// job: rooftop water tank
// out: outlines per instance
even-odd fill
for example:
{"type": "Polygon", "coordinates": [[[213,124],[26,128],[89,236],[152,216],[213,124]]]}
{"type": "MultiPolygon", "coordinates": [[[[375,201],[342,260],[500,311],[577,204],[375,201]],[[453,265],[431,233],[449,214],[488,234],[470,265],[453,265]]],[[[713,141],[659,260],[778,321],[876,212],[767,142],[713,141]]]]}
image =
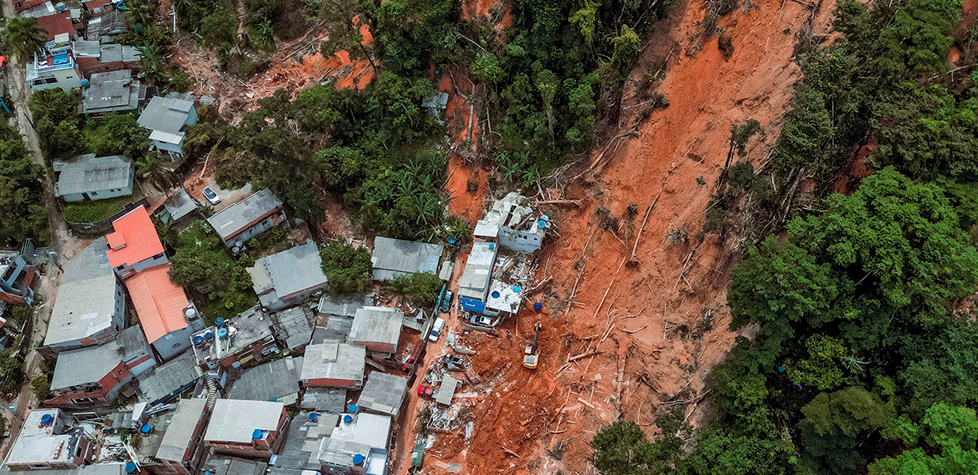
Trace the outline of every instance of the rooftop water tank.
{"type": "Polygon", "coordinates": [[[256,440],[259,440],[263,438],[263,431],[260,429],[255,429],[252,434],[252,438],[256,440]]]}
{"type": "Polygon", "coordinates": [[[348,407],[348,412],[352,413],[356,413],[358,410],[358,406],[355,404],[350,404],[348,407]]]}
{"type": "Polygon", "coordinates": [[[45,426],[49,425],[53,423],[54,417],[50,414],[44,414],[41,418],[41,426],[45,426]]]}
{"type": "Polygon", "coordinates": [[[196,309],[192,307],[188,307],[184,312],[186,318],[188,319],[192,319],[196,318],[197,314],[197,313],[196,309]]]}
{"type": "Polygon", "coordinates": [[[351,415],[347,414],[348,415],[344,415],[343,419],[344,423],[348,423],[346,424],[352,423],[353,419],[353,418],[351,415]]]}
{"type": "Polygon", "coordinates": [[[522,290],[523,289],[519,286],[513,286],[513,291],[516,292],[521,292],[522,290]]]}
{"type": "Polygon", "coordinates": [[[200,345],[204,342],[204,338],[199,335],[195,335],[197,336],[193,336],[192,341],[195,346],[199,346],[200,345]]]}
{"type": "Polygon", "coordinates": [[[494,243],[490,243],[488,246],[489,250],[494,249],[494,243]]]}
{"type": "Polygon", "coordinates": [[[125,468],[125,472],[130,474],[134,473],[137,469],[136,463],[130,462],[126,464],[125,468]]]}
{"type": "Polygon", "coordinates": [[[58,11],[64,11],[66,7],[64,3],[62,2],[58,2],[55,6],[58,11]]]}
{"type": "Polygon", "coordinates": [[[214,339],[213,338],[214,336],[212,332],[211,331],[207,331],[206,333],[205,331],[204,338],[208,340],[214,339]]]}
{"type": "Polygon", "coordinates": [[[216,325],[219,327],[223,327],[225,323],[225,319],[222,317],[218,317],[215,321],[216,325]]]}
{"type": "Polygon", "coordinates": [[[535,302],[533,305],[533,309],[536,311],[540,311],[543,307],[541,303],[539,302],[535,302]]]}
{"type": "Polygon", "coordinates": [[[217,331],[217,336],[220,338],[227,338],[228,334],[228,330],[225,328],[219,328],[217,331]]]}
{"type": "Polygon", "coordinates": [[[359,466],[363,464],[365,460],[365,456],[361,454],[354,454],[353,457],[353,461],[354,465],[359,466]]]}
{"type": "Polygon", "coordinates": [[[90,84],[88,79],[84,78],[80,80],[80,87],[85,88],[89,87],[90,84]]]}
{"type": "Polygon", "coordinates": [[[497,291],[493,291],[492,290],[491,295],[494,298],[498,298],[500,297],[500,293],[497,291]]]}
{"type": "Polygon", "coordinates": [[[309,413],[309,420],[312,422],[316,422],[318,418],[318,415],[315,413],[309,413]]]}
{"type": "Polygon", "coordinates": [[[148,435],[152,433],[152,426],[149,424],[143,424],[145,425],[141,426],[140,431],[143,435],[148,435]]]}

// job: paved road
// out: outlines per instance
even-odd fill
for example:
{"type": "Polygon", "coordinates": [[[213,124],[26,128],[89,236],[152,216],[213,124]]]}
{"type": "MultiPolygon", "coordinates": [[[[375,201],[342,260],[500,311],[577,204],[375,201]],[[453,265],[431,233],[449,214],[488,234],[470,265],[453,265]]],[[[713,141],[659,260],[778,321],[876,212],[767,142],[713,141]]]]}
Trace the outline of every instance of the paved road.
{"type": "MultiPolygon", "coordinates": [[[[58,252],[57,265],[48,267],[39,284],[38,292],[41,303],[34,308],[33,316],[34,320],[30,348],[25,358],[25,374],[29,377],[36,373],[40,360],[35,349],[43,340],[51,313],[54,297],[61,278],[60,268],[65,258],[65,252],[70,257],[76,252],[79,242],[69,231],[57,204],[51,177],[46,175],[43,182],[44,190],[43,200],[49,211],[49,227],[51,234],[50,246],[58,252]]],[[[33,126],[33,118],[28,107],[28,102],[31,90],[25,78],[26,71],[22,62],[13,57],[8,57],[7,72],[8,88],[14,109],[16,124],[33,160],[40,165],[45,166],[44,157],[39,144],[39,138],[33,126]]],[[[25,383],[16,399],[7,405],[16,405],[16,410],[14,414],[5,406],[2,412],[10,429],[10,438],[0,442],[0,455],[5,457],[10,441],[16,438],[20,431],[22,422],[29,408],[38,403],[29,389],[29,385],[25,383]]],[[[6,19],[16,18],[16,11],[11,0],[2,0],[2,10],[6,19]]]]}

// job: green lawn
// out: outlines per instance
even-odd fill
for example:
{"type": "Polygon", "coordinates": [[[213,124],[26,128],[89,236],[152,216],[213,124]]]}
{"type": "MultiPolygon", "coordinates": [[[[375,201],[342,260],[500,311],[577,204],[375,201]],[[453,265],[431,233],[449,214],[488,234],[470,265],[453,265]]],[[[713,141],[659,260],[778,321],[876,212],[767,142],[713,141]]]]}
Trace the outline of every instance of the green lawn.
{"type": "Polygon", "coordinates": [[[66,221],[74,223],[90,223],[97,222],[110,217],[121,210],[128,203],[137,201],[144,196],[137,184],[132,195],[109,199],[101,200],[66,203],[63,207],[63,213],[66,221]]]}

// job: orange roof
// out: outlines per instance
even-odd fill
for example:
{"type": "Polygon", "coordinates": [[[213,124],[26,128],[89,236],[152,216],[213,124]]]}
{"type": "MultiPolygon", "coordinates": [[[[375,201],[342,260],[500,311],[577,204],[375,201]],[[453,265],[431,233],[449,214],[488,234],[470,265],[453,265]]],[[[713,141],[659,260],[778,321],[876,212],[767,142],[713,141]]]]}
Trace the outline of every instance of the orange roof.
{"type": "Polygon", "coordinates": [[[168,333],[188,327],[184,316],[184,310],[188,305],[189,301],[182,287],[172,282],[168,276],[169,264],[165,264],[141,271],[125,281],[142,328],[149,342],[154,342],[168,333]]]}
{"type": "Polygon", "coordinates": [[[140,206],[113,222],[114,232],[106,236],[110,249],[106,252],[110,263],[114,268],[123,265],[131,265],[164,252],[163,246],[157,234],[154,226],[145,208],[140,206]]]}

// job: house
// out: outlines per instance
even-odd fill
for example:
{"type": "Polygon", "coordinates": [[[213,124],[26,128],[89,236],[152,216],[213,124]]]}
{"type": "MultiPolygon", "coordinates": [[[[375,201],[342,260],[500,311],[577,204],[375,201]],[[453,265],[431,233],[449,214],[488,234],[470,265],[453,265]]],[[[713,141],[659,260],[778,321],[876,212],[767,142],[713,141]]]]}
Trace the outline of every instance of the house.
{"type": "Polygon", "coordinates": [[[271,321],[260,307],[256,305],[233,318],[215,326],[206,328],[193,334],[192,339],[194,343],[193,352],[200,366],[211,369],[232,367],[236,368],[254,359],[260,361],[268,355],[279,352],[271,326],[271,321]]]}
{"type": "Polygon", "coordinates": [[[154,370],[139,377],[138,384],[140,395],[140,400],[147,402],[151,405],[159,404],[174,399],[181,393],[193,386],[203,374],[194,356],[189,352],[185,352],[172,360],[156,367],[154,370]]]}
{"type": "Polygon", "coordinates": [[[496,243],[504,248],[527,254],[534,252],[540,248],[547,229],[549,225],[549,217],[545,215],[534,217],[533,210],[529,207],[527,198],[515,192],[511,192],[503,198],[494,202],[492,209],[488,212],[483,219],[478,221],[473,234],[476,241],[483,241],[496,243]]]}
{"type": "Polygon", "coordinates": [[[319,472],[321,467],[318,458],[319,448],[324,438],[329,437],[336,425],[337,416],[303,411],[299,413],[291,423],[286,440],[274,461],[269,465],[268,475],[306,475],[319,472]]]}
{"type": "MultiPolygon", "coordinates": [[[[93,74],[123,70],[138,70],[141,66],[140,62],[141,56],[138,49],[134,46],[109,43],[105,44],[98,41],[80,40],[75,40],[72,47],[74,56],[83,76],[91,78],[93,74]]],[[[145,84],[141,86],[142,88],[146,88],[145,84]]],[[[147,94],[141,100],[146,98],[147,94]]]]}
{"type": "Polygon", "coordinates": [[[170,280],[168,273],[170,267],[169,262],[134,274],[125,281],[133,306],[141,324],[146,337],[162,361],[166,361],[191,348],[191,336],[193,332],[203,329],[203,322],[198,318],[196,310],[181,287],[170,280]]]}
{"type": "Polygon", "coordinates": [[[174,159],[178,158],[183,156],[183,145],[185,137],[185,127],[195,125],[197,121],[197,115],[194,106],[194,96],[188,93],[181,94],[172,92],[166,96],[157,96],[152,98],[138,118],[139,125],[147,129],[151,143],[151,150],[157,150],[167,153],[174,159]]]}
{"type": "Polygon", "coordinates": [[[123,362],[133,375],[137,377],[156,367],[156,361],[151,348],[144,335],[142,327],[138,324],[124,329],[117,334],[116,341],[120,348],[120,355],[123,362]]]}
{"type": "Polygon", "coordinates": [[[508,284],[497,279],[492,281],[487,299],[485,305],[485,314],[492,316],[507,316],[517,314],[522,303],[522,286],[508,284]]]}
{"type": "Polygon", "coordinates": [[[357,312],[353,322],[349,337],[351,343],[365,347],[369,351],[378,353],[391,354],[396,353],[404,317],[404,313],[396,308],[370,306],[361,308],[357,312]]]}
{"type": "Polygon", "coordinates": [[[312,315],[312,311],[304,307],[294,307],[277,313],[272,315],[273,329],[277,339],[285,348],[291,351],[300,351],[311,341],[313,329],[309,322],[312,315]]]}
{"type": "Polygon", "coordinates": [[[67,202],[75,202],[87,199],[92,200],[106,199],[131,195],[133,191],[134,169],[132,160],[124,156],[113,156],[97,157],[93,154],[79,156],[74,162],[54,162],[53,167],[57,175],[56,196],[60,197],[67,202]]]}
{"type": "Polygon", "coordinates": [[[180,399],[174,404],[175,410],[156,413],[142,424],[133,444],[141,471],[156,475],[174,474],[185,475],[195,475],[205,451],[201,442],[207,421],[208,412],[206,399],[180,399]]]}
{"type": "Polygon", "coordinates": [[[114,231],[104,238],[107,245],[106,254],[112,267],[121,278],[125,279],[143,270],[161,265],[168,262],[163,246],[156,232],[155,227],[144,206],[139,206],[112,222],[114,231]]]}
{"type": "Polygon", "coordinates": [[[275,401],[290,405],[297,404],[300,389],[298,384],[303,358],[286,357],[268,362],[245,371],[241,375],[233,384],[228,394],[229,399],[260,401],[275,401]]]}
{"type": "Polygon", "coordinates": [[[307,346],[300,375],[300,380],[305,387],[335,387],[359,389],[363,385],[366,355],[366,349],[360,346],[332,341],[327,341],[320,344],[311,344],[307,346]]]}
{"type": "Polygon", "coordinates": [[[48,405],[58,407],[88,407],[105,404],[113,401],[123,387],[133,380],[133,374],[123,359],[122,354],[124,350],[117,341],[112,341],[99,346],[88,347],[59,353],[51,383],[51,397],[43,402],[48,405]]]}
{"type": "Polygon", "coordinates": [[[59,352],[105,343],[115,337],[125,324],[125,295],[111,264],[106,255],[106,238],[99,238],[64,265],[62,279],[55,299],[44,342],[43,352],[49,356],[59,352]]]}
{"type": "Polygon", "coordinates": [[[251,460],[219,454],[208,454],[206,460],[201,468],[203,474],[218,475],[265,475],[268,468],[268,463],[264,462],[251,460]]]}
{"type": "Polygon", "coordinates": [[[55,88],[60,88],[66,91],[79,88],[81,84],[82,75],[73,55],[70,39],[74,30],[68,13],[52,15],[38,19],[38,24],[48,32],[48,39],[42,51],[36,52],[33,61],[28,62],[26,69],[26,77],[34,91],[55,88]],[[56,34],[51,31],[64,31],[56,34]]]}
{"type": "Polygon", "coordinates": [[[211,418],[204,436],[204,441],[208,449],[221,453],[247,458],[267,460],[276,452],[284,441],[289,421],[284,404],[279,402],[219,399],[214,404],[211,418]]]}
{"type": "Polygon", "coordinates": [[[369,375],[364,386],[357,404],[361,409],[371,412],[396,417],[404,400],[408,382],[406,378],[375,371],[369,375]]]}
{"type": "MultiPolygon", "coordinates": [[[[133,475],[125,472],[126,463],[98,463],[90,465],[83,465],[75,468],[65,469],[43,469],[43,475],[133,475]]],[[[12,472],[8,469],[4,468],[0,470],[0,475],[8,475],[12,472]]]]}
{"type": "Polygon", "coordinates": [[[356,314],[357,310],[364,307],[373,305],[373,293],[360,293],[337,296],[331,295],[327,293],[322,295],[317,309],[318,313],[322,315],[353,318],[356,314]]]}
{"type": "Polygon", "coordinates": [[[282,202],[269,190],[263,189],[211,216],[207,220],[227,247],[237,254],[247,241],[282,223],[286,220],[282,202]]]}
{"type": "Polygon", "coordinates": [[[463,309],[472,312],[485,313],[486,309],[485,305],[489,290],[492,273],[498,249],[498,244],[490,242],[474,242],[459,282],[458,301],[463,309]]]}
{"type": "Polygon", "coordinates": [[[30,410],[24,421],[21,432],[10,448],[4,466],[11,471],[50,469],[75,469],[84,465],[89,457],[93,442],[81,427],[71,427],[69,416],[58,409],[30,410]]]}
{"type": "Polygon", "coordinates": [[[127,31],[128,27],[122,12],[115,8],[103,10],[102,14],[89,20],[86,33],[86,39],[92,41],[97,41],[105,43],[110,43],[114,41],[116,36],[127,31]]]}
{"type": "Polygon", "coordinates": [[[33,303],[36,287],[40,277],[40,273],[37,267],[30,264],[18,251],[0,251],[0,302],[29,305],[33,303]]]}
{"type": "Polygon", "coordinates": [[[337,414],[345,411],[347,407],[346,403],[347,399],[347,390],[343,388],[317,387],[306,387],[300,405],[300,409],[313,412],[337,414]]]}
{"type": "Polygon", "coordinates": [[[376,237],[371,260],[373,265],[373,279],[382,281],[391,280],[398,276],[429,272],[437,275],[438,265],[444,248],[440,245],[395,239],[384,237],[376,237]]]}
{"type": "Polygon", "coordinates": [[[344,475],[351,473],[362,473],[372,475],[382,475],[386,473],[388,452],[392,440],[391,417],[366,413],[342,414],[339,421],[328,438],[324,438],[319,453],[319,459],[322,464],[323,473],[329,474],[344,475]]]}
{"type": "Polygon", "coordinates": [[[322,262],[315,242],[309,241],[307,243],[256,260],[254,266],[246,269],[251,277],[254,289],[263,307],[269,310],[274,311],[297,305],[309,299],[314,293],[323,291],[327,285],[327,279],[322,269],[322,262]]]}
{"type": "Polygon", "coordinates": [[[178,226],[184,227],[192,223],[197,217],[198,204],[182,186],[179,189],[165,200],[162,207],[157,212],[158,219],[165,223],[174,222],[178,226]]]}
{"type": "Polygon", "coordinates": [[[129,68],[111,71],[90,74],[88,86],[84,91],[83,99],[80,108],[80,113],[98,116],[108,112],[132,111],[138,109],[146,99],[147,93],[147,87],[132,77],[132,72],[129,68]]]}
{"type": "Polygon", "coordinates": [[[353,320],[350,318],[333,316],[327,319],[325,326],[318,326],[314,328],[310,344],[320,344],[330,340],[342,342],[347,342],[352,328],[353,320]]]}

